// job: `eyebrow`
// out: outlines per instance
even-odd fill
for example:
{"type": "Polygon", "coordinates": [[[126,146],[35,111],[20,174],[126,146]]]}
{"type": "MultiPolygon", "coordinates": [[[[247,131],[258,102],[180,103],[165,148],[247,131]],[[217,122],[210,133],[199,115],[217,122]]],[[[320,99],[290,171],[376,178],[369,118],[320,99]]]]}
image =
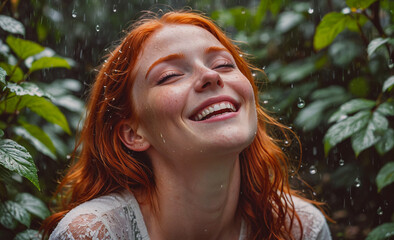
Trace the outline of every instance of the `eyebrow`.
{"type": "Polygon", "coordinates": [[[207,54],[208,53],[214,52],[223,51],[227,52],[231,54],[228,50],[229,49],[227,49],[223,47],[215,46],[210,47],[206,48],[204,52],[207,54]]]}
{"type": "Polygon", "coordinates": [[[154,67],[159,64],[163,62],[170,61],[176,59],[183,59],[184,57],[184,55],[182,54],[173,54],[160,58],[151,65],[148,70],[145,76],[145,80],[152,69],[154,67]]]}

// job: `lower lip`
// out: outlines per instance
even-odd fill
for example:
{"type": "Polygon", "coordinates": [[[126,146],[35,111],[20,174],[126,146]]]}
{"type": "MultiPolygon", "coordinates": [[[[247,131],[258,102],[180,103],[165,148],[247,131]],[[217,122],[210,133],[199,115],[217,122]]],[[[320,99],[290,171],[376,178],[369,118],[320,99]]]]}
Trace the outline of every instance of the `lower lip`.
{"type": "Polygon", "coordinates": [[[195,122],[208,123],[221,121],[235,117],[239,113],[239,109],[237,112],[232,112],[222,113],[224,114],[214,116],[204,120],[198,121],[195,122]]]}

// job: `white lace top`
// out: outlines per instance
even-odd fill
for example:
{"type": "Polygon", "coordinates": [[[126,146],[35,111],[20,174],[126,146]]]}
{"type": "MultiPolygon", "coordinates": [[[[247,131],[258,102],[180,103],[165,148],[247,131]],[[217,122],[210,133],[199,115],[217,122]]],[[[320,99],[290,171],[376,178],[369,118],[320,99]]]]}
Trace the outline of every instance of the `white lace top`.
{"type": "MultiPolygon", "coordinates": [[[[66,240],[80,239],[105,240],[109,239],[126,240],[150,240],[137,199],[130,193],[125,191],[121,193],[114,193],[91,200],[80,205],[71,210],[59,223],[50,236],[49,240],[59,239],[66,240]]],[[[296,210],[303,224],[304,240],[324,240],[331,239],[330,233],[324,217],[319,210],[312,205],[298,198],[293,197],[296,210]]],[[[296,220],[293,229],[294,236],[298,239],[300,235],[300,230],[296,220]]],[[[242,222],[241,232],[239,240],[246,239],[246,226],[242,222]]]]}

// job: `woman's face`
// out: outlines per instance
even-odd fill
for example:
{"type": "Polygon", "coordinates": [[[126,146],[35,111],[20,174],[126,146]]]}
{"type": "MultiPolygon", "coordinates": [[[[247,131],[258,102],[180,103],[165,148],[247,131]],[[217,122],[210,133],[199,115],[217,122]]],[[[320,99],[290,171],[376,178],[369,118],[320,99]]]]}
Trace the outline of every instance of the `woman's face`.
{"type": "Polygon", "coordinates": [[[139,132],[149,142],[150,146],[146,153],[154,152],[162,156],[171,158],[188,157],[194,158],[206,154],[214,155],[219,154],[238,154],[253,141],[257,127],[257,118],[253,90],[249,81],[238,69],[232,56],[220,42],[210,33],[202,28],[190,25],[167,25],[155,33],[147,40],[136,64],[136,78],[132,93],[132,99],[135,104],[139,120],[139,132]]]}

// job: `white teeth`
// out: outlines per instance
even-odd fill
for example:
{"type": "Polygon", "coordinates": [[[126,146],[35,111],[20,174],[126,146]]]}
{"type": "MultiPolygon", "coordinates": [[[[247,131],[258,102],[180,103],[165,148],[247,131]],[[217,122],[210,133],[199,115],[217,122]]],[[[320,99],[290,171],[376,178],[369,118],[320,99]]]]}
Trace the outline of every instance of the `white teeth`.
{"type": "Polygon", "coordinates": [[[231,109],[231,111],[235,112],[236,110],[235,106],[232,103],[228,102],[222,102],[220,103],[216,103],[205,108],[198,113],[194,118],[195,121],[199,121],[201,120],[208,115],[216,111],[219,111],[225,109],[231,109]]]}

